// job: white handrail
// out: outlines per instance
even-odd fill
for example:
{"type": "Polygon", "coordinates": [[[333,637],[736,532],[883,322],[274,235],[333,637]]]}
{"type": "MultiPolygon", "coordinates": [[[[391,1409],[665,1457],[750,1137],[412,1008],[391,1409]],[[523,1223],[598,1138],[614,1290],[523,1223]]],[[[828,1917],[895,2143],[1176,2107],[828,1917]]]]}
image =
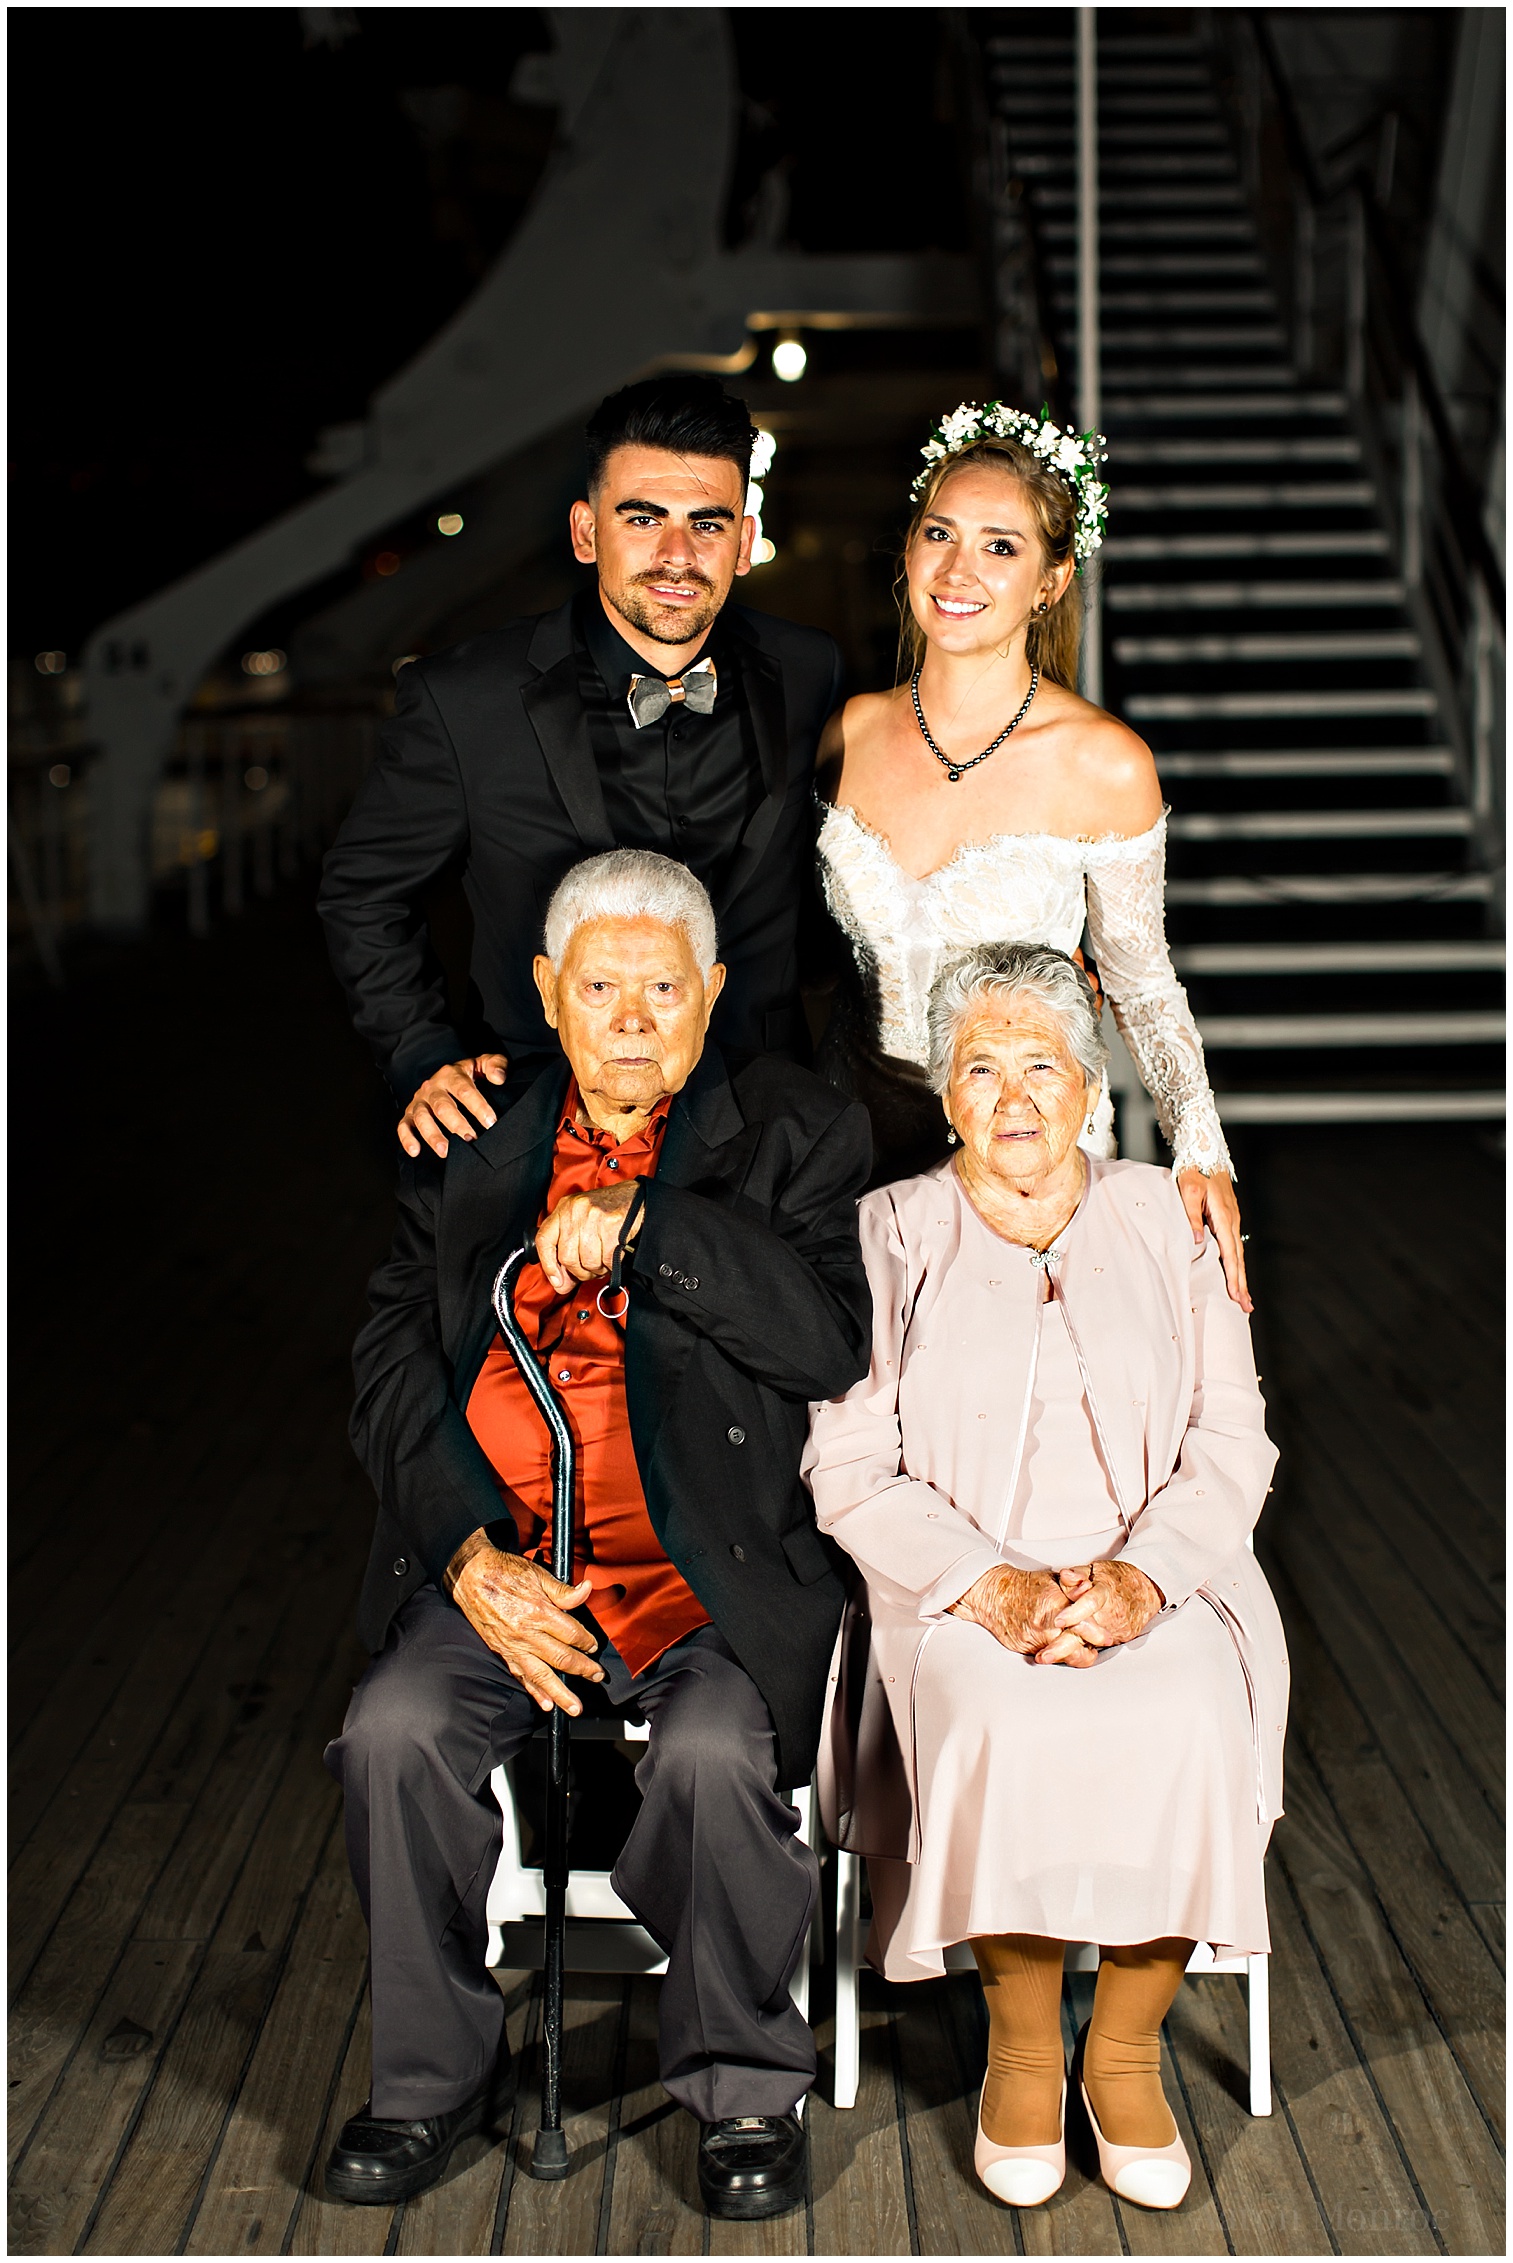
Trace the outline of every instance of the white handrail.
{"type": "MultiPolygon", "coordinates": [[[[1096,9],[1082,6],[1078,11],[1077,52],[1078,280],[1078,422],[1083,431],[1097,431],[1101,417],[1098,114],[1096,9]]],[[[1102,705],[1101,595],[1096,554],[1083,568],[1085,613],[1080,674],[1082,694],[1096,705],[1102,705]]]]}

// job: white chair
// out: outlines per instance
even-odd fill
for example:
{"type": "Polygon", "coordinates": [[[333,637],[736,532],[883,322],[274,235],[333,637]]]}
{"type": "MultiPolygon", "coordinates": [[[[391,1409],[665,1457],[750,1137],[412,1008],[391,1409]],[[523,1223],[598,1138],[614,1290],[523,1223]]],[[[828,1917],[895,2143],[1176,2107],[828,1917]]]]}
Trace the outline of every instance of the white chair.
{"type": "MultiPolygon", "coordinates": [[[[861,1856],[837,1851],[836,1994],[834,2057],[834,2105],[839,2108],[854,2106],[859,2076],[859,1979],[861,1964],[861,1856]]],[[[1272,2111],[1269,2014],[1269,1957],[1262,1955],[1216,1959],[1207,1944],[1198,1944],[1187,1968],[1190,1974],[1244,1974],[1247,1980],[1249,2061],[1249,2103],[1252,2116],[1269,2116],[1272,2111]]],[[[1067,1971],[1097,1971],[1098,1948],[1090,1944],[1068,1944],[1065,1963],[1067,1971]]],[[[944,1951],[947,1971],[977,1971],[969,1943],[960,1943],[944,1951]]]]}
{"type": "MultiPolygon", "coordinates": [[[[541,1871],[522,1861],[520,1822],[509,1765],[495,1768],[490,1781],[504,1818],[503,1845],[486,1904],[488,1931],[487,1963],[490,1969],[530,1970],[543,1964],[544,1889],[541,1871]]],[[[570,1971],[661,1975],[668,1963],[657,1943],[613,1890],[609,1871],[572,1869],[567,1889],[566,1968],[570,1971]]],[[[643,1743],[649,1739],[649,1726],[616,1719],[579,1719],[572,1724],[572,1739],[643,1743]]],[[[807,2018],[809,1997],[809,1968],[814,1936],[812,1928],[791,1987],[797,2009],[807,2018]]],[[[799,1836],[812,1845],[813,1791],[807,1784],[791,1798],[800,1815],[799,1836]]]]}

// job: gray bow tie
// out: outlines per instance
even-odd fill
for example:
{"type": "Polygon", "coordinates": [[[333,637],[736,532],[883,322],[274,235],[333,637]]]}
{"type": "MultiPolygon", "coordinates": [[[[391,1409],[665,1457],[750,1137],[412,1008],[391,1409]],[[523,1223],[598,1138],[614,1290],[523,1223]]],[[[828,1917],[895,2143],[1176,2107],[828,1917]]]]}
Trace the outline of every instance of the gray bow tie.
{"type": "Polygon", "coordinates": [[[632,675],[627,696],[629,712],[637,729],[659,720],[672,704],[683,704],[694,713],[709,714],[715,704],[717,681],[715,665],[711,659],[704,659],[679,678],[665,679],[655,676],[632,675]]]}

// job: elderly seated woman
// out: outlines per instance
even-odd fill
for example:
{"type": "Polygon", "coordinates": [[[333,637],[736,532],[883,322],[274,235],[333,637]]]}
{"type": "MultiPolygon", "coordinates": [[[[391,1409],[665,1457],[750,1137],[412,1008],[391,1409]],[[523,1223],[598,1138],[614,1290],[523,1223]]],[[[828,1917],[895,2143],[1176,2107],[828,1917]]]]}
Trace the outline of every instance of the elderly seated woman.
{"type": "Polygon", "coordinates": [[[1067,2082],[1059,2026],[1064,1943],[1102,1945],[1092,2019],[1078,2040],[1071,2086],[1089,2113],[1104,2178],[1120,2196],[1157,2208],[1180,2203],[1191,2171],[1160,2083],[1159,2031],[1196,1941],[1236,1954],[1269,1947],[1261,1861],[1278,1803],[1288,1667],[1277,1609],[1247,1544],[1274,1470],[1244,1311],[1229,1298],[1213,1238],[1197,1239],[1170,1176],[1151,1165],[1098,1158],[1078,1146],[1099,1090],[1105,1051],[1088,981],[1053,948],[999,944],[978,948],[944,968],[930,999],[931,1071],[959,1151],[936,1169],[865,1196],[859,1210],[875,1315],[870,1375],[813,1412],[805,1468],[820,1522],[865,1574],[872,1657],[854,1719],[832,1724],[836,1742],[866,1756],[843,1808],[842,1841],[874,1861],[874,1955],[892,1980],[939,1975],[944,1947],[970,1938],[989,2005],[989,2049],[974,2164],[991,2193],[1021,2207],[1049,2199],[1064,2178],[1067,2082]]]}

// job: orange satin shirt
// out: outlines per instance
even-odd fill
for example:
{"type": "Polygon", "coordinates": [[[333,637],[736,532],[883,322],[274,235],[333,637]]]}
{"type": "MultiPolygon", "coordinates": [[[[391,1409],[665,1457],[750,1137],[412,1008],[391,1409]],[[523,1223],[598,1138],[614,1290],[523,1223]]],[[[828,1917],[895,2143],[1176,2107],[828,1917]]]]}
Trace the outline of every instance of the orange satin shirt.
{"type": "MultiPolygon", "coordinates": [[[[525,1338],[534,1346],[566,1411],[576,1443],[575,1581],[592,1583],[588,1607],[633,1674],[645,1670],[674,1643],[710,1619],[662,1548],[650,1521],[634,1455],[626,1402],[623,1326],[598,1311],[599,1283],[575,1283],[566,1297],[558,1297],[538,1265],[523,1267],[514,1304],[525,1338]]],[[[467,1420],[505,1489],[525,1556],[551,1566],[550,1435],[507,1349],[496,1334],[467,1404],[467,1420]]],[[[655,1174],[671,1098],[663,1100],[640,1132],[618,1145],[610,1133],[577,1121],[579,1102],[575,1080],[569,1087],[555,1143],[553,1169],[542,1220],[567,1196],[655,1174]]]]}

